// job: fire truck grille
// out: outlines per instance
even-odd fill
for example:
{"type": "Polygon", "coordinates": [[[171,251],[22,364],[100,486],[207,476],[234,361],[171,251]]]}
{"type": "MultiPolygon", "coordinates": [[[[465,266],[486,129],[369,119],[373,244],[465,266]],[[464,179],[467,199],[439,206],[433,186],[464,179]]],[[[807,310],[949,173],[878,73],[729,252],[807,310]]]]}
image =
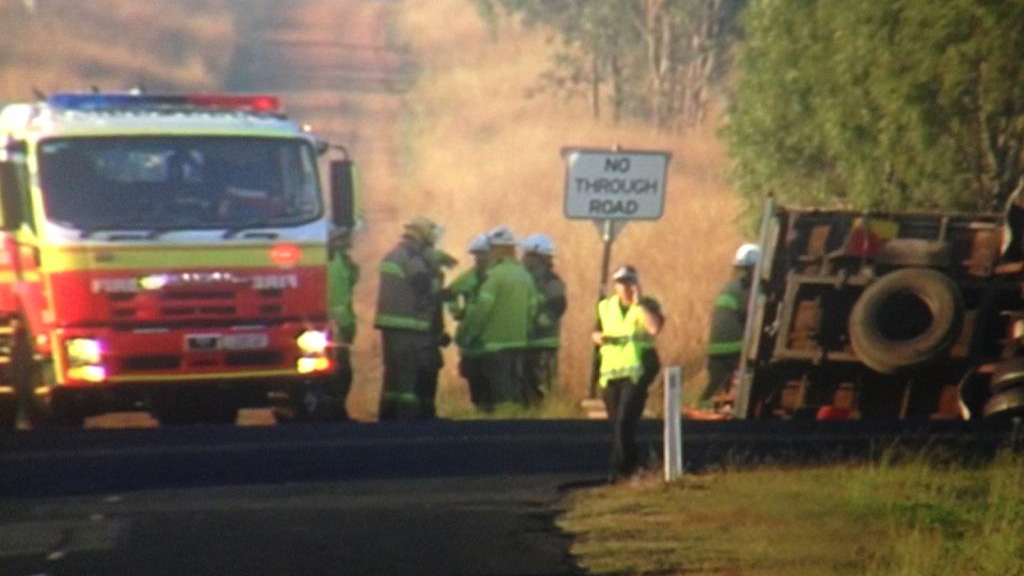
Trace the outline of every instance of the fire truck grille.
{"type": "Polygon", "coordinates": [[[167,301],[183,301],[206,300],[229,300],[234,299],[235,293],[228,291],[222,292],[164,292],[160,294],[160,299],[167,301]]]}
{"type": "Polygon", "coordinates": [[[225,355],[225,364],[229,366],[270,366],[282,364],[283,356],[280,352],[266,351],[250,351],[246,352],[232,352],[225,355]]]}
{"type": "Polygon", "coordinates": [[[232,315],[236,313],[236,308],[232,306],[179,306],[175,307],[163,307],[160,311],[163,316],[180,316],[211,315],[232,315]]]}
{"type": "Polygon", "coordinates": [[[181,362],[181,357],[176,355],[147,355],[145,356],[134,356],[123,359],[121,363],[122,367],[125,371],[142,371],[179,369],[181,362]]]}

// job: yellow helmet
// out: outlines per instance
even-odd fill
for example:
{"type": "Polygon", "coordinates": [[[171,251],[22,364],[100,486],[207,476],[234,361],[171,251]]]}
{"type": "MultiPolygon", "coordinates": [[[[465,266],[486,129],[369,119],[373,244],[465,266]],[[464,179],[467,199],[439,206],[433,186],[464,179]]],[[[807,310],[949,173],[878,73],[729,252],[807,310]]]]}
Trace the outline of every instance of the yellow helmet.
{"type": "Polygon", "coordinates": [[[425,244],[434,244],[439,239],[440,233],[440,228],[435,222],[428,218],[419,216],[406,223],[404,227],[406,234],[425,244]]]}

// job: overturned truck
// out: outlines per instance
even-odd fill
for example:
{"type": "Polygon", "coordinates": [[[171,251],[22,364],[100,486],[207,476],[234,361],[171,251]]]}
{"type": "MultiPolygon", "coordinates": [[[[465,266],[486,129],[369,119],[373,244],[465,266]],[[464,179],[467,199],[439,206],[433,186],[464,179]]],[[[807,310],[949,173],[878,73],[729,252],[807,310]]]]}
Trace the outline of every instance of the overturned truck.
{"type": "Polygon", "coordinates": [[[739,417],[796,419],[879,418],[997,418],[1024,414],[1024,274],[1019,251],[1010,249],[1021,241],[1004,234],[1004,214],[882,213],[777,207],[767,206],[762,229],[763,258],[755,273],[739,378],[736,412],[739,417]]]}

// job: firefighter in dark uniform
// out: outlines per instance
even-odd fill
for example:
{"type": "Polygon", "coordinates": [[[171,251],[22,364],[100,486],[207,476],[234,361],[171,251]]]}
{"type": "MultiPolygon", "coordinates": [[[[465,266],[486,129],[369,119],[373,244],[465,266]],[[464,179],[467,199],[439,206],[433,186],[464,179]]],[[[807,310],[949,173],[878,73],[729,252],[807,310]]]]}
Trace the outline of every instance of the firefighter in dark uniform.
{"type": "Polygon", "coordinates": [[[627,265],[616,270],[613,275],[615,293],[598,303],[596,329],[592,334],[593,343],[600,347],[599,383],[609,418],[613,424],[613,440],[609,480],[614,482],[635,473],[640,463],[635,431],[646,403],[648,386],[656,379],[661,364],[653,340],[664,324],[664,316],[660,305],[653,298],[641,296],[637,272],[634,267],[627,265]]]}
{"type": "Polygon", "coordinates": [[[434,246],[440,235],[440,229],[431,219],[418,217],[405,225],[402,239],[384,258],[380,267],[380,280],[375,325],[381,332],[383,353],[383,382],[379,411],[379,420],[414,419],[430,417],[431,406],[424,406],[421,397],[422,391],[431,388],[431,381],[436,386],[437,374],[442,364],[437,331],[441,290],[434,246]]]}
{"type": "Polygon", "coordinates": [[[734,259],[732,277],[715,299],[711,320],[709,343],[707,348],[709,381],[699,400],[699,404],[702,409],[711,409],[716,396],[730,391],[734,377],[740,361],[747,313],[747,307],[754,268],[760,259],[761,253],[760,247],[755,244],[745,244],[738,249],[734,259]]]}
{"type": "Polygon", "coordinates": [[[525,382],[527,386],[524,395],[530,405],[539,405],[550,392],[557,379],[558,355],[560,344],[561,320],[567,308],[565,284],[554,270],[553,259],[555,252],[554,242],[549,236],[542,234],[532,234],[522,241],[523,263],[533,278],[539,299],[537,303],[524,360],[525,382]]]}

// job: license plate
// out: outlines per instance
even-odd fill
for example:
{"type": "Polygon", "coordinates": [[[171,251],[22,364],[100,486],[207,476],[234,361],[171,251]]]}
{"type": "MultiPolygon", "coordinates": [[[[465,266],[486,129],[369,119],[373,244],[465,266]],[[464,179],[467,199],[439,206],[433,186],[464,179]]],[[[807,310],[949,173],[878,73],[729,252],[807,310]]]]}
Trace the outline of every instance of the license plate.
{"type": "Polygon", "coordinates": [[[261,333],[249,333],[247,334],[237,334],[223,335],[221,338],[221,348],[228,350],[240,350],[263,349],[267,348],[269,344],[269,339],[267,334],[261,333]]]}
{"type": "Polygon", "coordinates": [[[220,334],[194,334],[186,336],[186,346],[189,351],[214,351],[220,348],[220,334]]]}

